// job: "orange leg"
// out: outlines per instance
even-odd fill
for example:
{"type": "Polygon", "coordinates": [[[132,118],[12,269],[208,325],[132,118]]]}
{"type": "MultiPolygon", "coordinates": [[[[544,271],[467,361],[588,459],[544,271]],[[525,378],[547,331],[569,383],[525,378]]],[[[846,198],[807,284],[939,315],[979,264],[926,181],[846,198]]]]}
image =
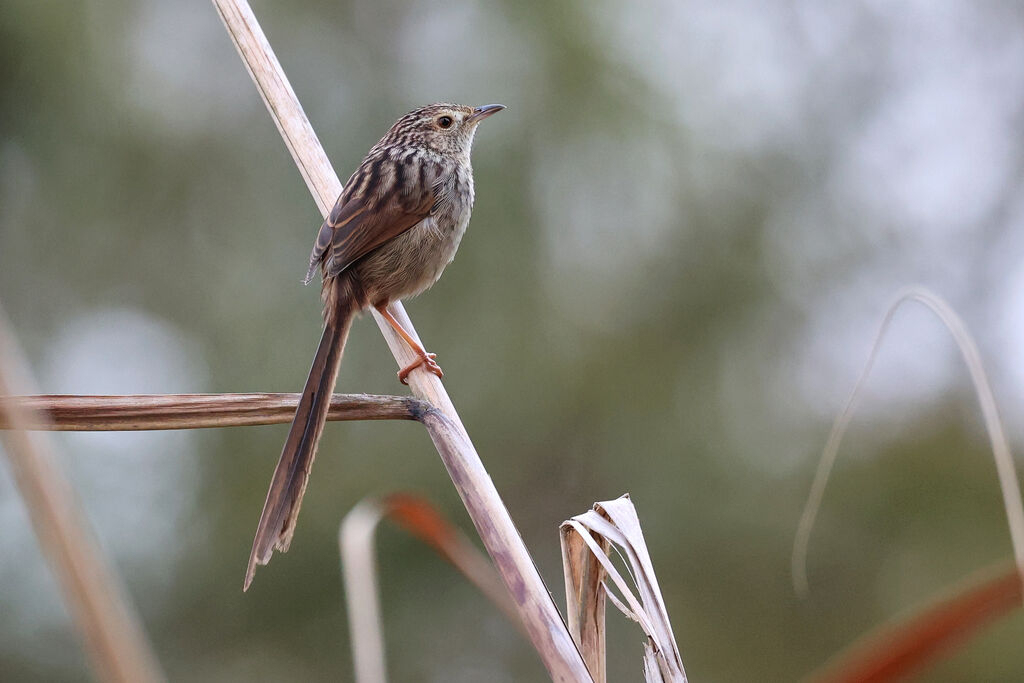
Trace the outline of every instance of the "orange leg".
{"type": "Polygon", "coordinates": [[[375,306],[376,310],[382,315],[418,356],[418,358],[398,372],[398,378],[404,384],[408,384],[407,377],[412,370],[422,365],[439,378],[443,378],[443,372],[440,367],[435,361],[436,354],[428,353],[402,326],[394,317],[389,310],[386,304],[375,306]]]}

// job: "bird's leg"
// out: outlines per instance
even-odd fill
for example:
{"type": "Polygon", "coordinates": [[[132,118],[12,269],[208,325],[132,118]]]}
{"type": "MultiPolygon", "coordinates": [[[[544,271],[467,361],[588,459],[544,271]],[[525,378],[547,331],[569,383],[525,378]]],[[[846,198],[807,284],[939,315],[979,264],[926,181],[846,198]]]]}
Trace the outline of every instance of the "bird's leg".
{"type": "Polygon", "coordinates": [[[436,354],[428,353],[418,341],[409,334],[391,313],[387,304],[375,305],[376,309],[408,344],[417,355],[417,359],[402,369],[397,373],[400,381],[404,384],[408,384],[407,377],[412,370],[422,365],[439,378],[443,378],[443,371],[435,360],[436,354]]]}

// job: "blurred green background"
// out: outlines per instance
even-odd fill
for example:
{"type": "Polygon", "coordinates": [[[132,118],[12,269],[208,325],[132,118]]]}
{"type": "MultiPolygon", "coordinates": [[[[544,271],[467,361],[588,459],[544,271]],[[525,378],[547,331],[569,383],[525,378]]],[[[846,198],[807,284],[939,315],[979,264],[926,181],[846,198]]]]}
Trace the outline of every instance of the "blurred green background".
{"type": "MultiPolygon", "coordinates": [[[[949,299],[976,333],[1011,435],[1019,448],[1024,378],[1024,9],[1003,2],[819,3],[812,0],[609,2],[339,1],[260,2],[253,6],[342,179],[399,114],[431,101],[502,102],[510,108],[481,127],[474,154],[478,204],[459,255],[438,285],[407,308],[446,372],[445,383],[559,604],[564,604],[556,525],[592,504],[630,491],[639,512],[689,676],[698,681],[791,680],[817,666],[860,634],[1011,552],[995,474],[973,394],[952,342],[934,318],[911,306],[898,316],[844,447],[810,549],[811,599],[798,601],[790,587],[789,556],[794,530],[828,426],[850,390],[887,304],[901,286],[921,282],[949,299]]],[[[210,2],[6,0],[0,7],[0,296],[46,393],[299,391],[321,331],[317,289],[299,284],[320,217],[210,2]]],[[[251,539],[287,426],[162,433],[63,435],[58,440],[93,527],[123,573],[168,675],[174,681],[351,680],[351,664],[336,544],[339,519],[362,497],[407,489],[426,495],[469,531],[470,524],[424,431],[411,422],[328,425],[291,551],[260,571],[247,596],[240,589],[251,539]]],[[[478,594],[424,547],[386,527],[379,548],[390,671],[395,681],[541,681],[546,675],[529,647],[478,594]]],[[[0,467],[0,681],[79,681],[91,676],[6,467],[0,467]]],[[[990,629],[924,678],[931,681],[1021,680],[1024,621],[1017,615],[990,629]]],[[[356,324],[337,390],[400,394],[393,362],[371,320],[356,324]]],[[[642,634],[610,613],[610,680],[639,680],[642,634]]]]}

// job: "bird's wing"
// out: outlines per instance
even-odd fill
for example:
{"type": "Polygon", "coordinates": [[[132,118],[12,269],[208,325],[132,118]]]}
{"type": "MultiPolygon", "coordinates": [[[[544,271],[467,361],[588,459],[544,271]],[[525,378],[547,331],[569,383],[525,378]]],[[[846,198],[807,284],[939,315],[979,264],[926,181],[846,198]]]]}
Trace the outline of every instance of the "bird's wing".
{"type": "Polygon", "coordinates": [[[348,186],[354,188],[353,193],[344,192],[321,227],[311,255],[306,282],[311,280],[319,263],[325,262],[324,277],[337,276],[356,260],[393,238],[410,229],[432,213],[441,198],[442,187],[435,169],[426,170],[407,181],[405,177],[409,171],[399,160],[394,160],[395,167],[402,170],[385,179],[380,174],[372,173],[367,187],[359,188],[363,183],[359,170],[350,180],[348,186]],[[381,187],[375,191],[371,186],[376,177],[381,187]]]}

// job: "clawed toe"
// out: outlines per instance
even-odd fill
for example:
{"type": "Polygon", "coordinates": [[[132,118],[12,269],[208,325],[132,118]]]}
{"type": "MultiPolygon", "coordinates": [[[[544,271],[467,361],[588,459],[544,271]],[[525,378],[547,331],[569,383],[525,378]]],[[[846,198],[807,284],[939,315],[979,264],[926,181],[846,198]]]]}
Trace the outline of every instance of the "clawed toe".
{"type": "Polygon", "coordinates": [[[397,373],[399,379],[403,384],[408,385],[408,375],[416,368],[422,365],[429,371],[436,375],[439,378],[443,378],[443,372],[441,367],[435,362],[436,354],[432,353],[427,353],[421,356],[397,373]]]}

